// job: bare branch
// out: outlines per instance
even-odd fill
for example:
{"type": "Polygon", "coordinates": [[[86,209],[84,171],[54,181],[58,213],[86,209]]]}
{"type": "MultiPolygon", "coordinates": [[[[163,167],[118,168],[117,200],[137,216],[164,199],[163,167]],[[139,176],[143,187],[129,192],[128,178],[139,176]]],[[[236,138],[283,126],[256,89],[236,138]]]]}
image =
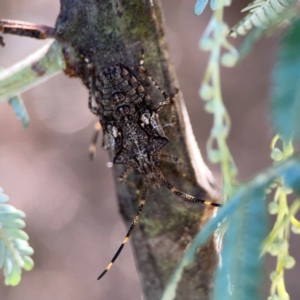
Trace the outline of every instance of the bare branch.
{"type": "Polygon", "coordinates": [[[62,44],[56,41],[46,45],[30,56],[15,65],[0,72],[0,101],[3,101],[14,96],[18,93],[21,93],[46,80],[66,68],[66,63],[62,51],[62,44]]]}
{"type": "Polygon", "coordinates": [[[55,29],[51,27],[44,25],[38,25],[26,22],[20,21],[6,20],[2,19],[1,21],[0,19],[0,32],[18,35],[21,36],[25,36],[34,38],[39,39],[44,39],[48,38],[55,37],[55,29]]]}

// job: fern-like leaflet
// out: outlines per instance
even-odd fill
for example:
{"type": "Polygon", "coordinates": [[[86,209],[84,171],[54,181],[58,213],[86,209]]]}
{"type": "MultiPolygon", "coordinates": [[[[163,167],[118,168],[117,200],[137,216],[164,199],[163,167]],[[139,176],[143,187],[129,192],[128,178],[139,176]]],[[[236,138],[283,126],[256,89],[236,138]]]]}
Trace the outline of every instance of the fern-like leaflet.
{"type": "Polygon", "coordinates": [[[244,35],[254,27],[265,28],[269,27],[272,24],[277,23],[281,21],[281,15],[285,12],[287,8],[291,6],[297,2],[297,0],[254,0],[254,1],[247,6],[247,7],[242,10],[242,12],[249,11],[247,15],[230,30],[229,35],[233,37],[237,37],[239,35],[244,35]]]}
{"type": "Polygon", "coordinates": [[[3,191],[0,187],[0,268],[2,268],[5,279],[5,284],[15,286],[20,282],[22,269],[29,271],[33,268],[34,263],[30,256],[34,253],[33,249],[29,246],[28,242],[29,236],[21,229],[25,227],[25,222],[21,219],[25,217],[23,212],[6,203],[9,199],[8,195],[3,194],[3,191]]]}
{"type": "MultiPolygon", "coordinates": [[[[8,104],[12,107],[14,112],[15,112],[16,117],[22,121],[23,128],[25,129],[28,127],[29,123],[29,116],[27,112],[26,108],[20,95],[15,95],[17,96],[12,97],[9,99],[8,100],[8,104]]],[[[0,72],[4,70],[1,66],[0,68],[0,72]]]]}
{"type": "Polygon", "coordinates": [[[28,127],[29,123],[29,117],[26,108],[20,95],[13,97],[8,100],[8,104],[12,107],[15,113],[16,117],[22,121],[23,128],[25,129],[28,127]]]}

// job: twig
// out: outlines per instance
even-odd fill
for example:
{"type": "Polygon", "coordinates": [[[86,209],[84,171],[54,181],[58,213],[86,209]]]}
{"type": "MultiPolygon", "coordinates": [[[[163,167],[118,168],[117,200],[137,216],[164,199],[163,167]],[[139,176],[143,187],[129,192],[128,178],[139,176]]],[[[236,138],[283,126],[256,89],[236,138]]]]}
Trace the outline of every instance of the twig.
{"type": "Polygon", "coordinates": [[[14,96],[18,93],[21,93],[35,86],[53,76],[62,70],[66,68],[66,63],[62,51],[62,44],[56,41],[47,44],[29,57],[17,64],[0,72],[0,101],[4,101],[14,96]]]}
{"type": "MultiPolygon", "coordinates": [[[[61,0],[61,10],[56,23],[56,39],[45,56],[41,53],[27,62],[25,66],[12,68],[0,75],[0,99],[6,98],[26,89],[64,69],[67,74],[79,76],[87,83],[84,73],[79,65],[74,64],[73,72],[68,69],[69,61],[63,61],[62,46],[58,41],[64,43],[65,49],[74,50],[79,56],[83,53],[89,56],[98,71],[111,64],[123,63],[129,66],[137,66],[142,48],[145,53],[145,65],[152,75],[168,94],[172,95],[179,86],[170,63],[164,32],[160,4],[158,0],[148,1],[134,0],[130,1],[108,0],[61,0]],[[40,58],[37,64],[32,64],[40,58]]],[[[145,300],[156,300],[160,298],[170,275],[182,256],[187,246],[206,220],[212,216],[214,210],[199,204],[187,204],[163,188],[150,193],[144,212],[131,240],[145,300]]],[[[219,200],[219,191],[215,184],[212,174],[204,163],[194,137],[181,92],[175,106],[179,124],[167,134],[171,141],[164,151],[183,159],[185,177],[171,164],[162,164],[161,168],[165,176],[180,189],[192,195],[204,197],[208,200],[219,200]]],[[[185,271],[180,282],[176,299],[208,299],[211,287],[211,281],[216,261],[215,245],[212,238],[199,250],[194,266],[185,271]]],[[[114,167],[114,173],[120,210],[126,225],[130,224],[137,207],[137,197],[136,190],[118,183],[117,179],[123,170],[123,167],[114,167]]],[[[168,122],[172,112],[167,110],[160,115],[161,122],[168,122]]],[[[130,180],[139,187],[140,177],[132,174],[130,180]]],[[[154,90],[149,86],[151,96],[154,90]]]]}

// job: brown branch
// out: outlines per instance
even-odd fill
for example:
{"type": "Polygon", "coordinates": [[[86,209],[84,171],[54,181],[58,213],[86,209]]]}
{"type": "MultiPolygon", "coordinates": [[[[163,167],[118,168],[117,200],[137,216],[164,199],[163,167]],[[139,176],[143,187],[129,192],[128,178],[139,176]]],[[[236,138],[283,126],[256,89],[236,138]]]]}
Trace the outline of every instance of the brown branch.
{"type": "Polygon", "coordinates": [[[44,39],[48,38],[56,36],[55,35],[55,29],[51,27],[44,25],[37,25],[32,23],[9,20],[1,19],[0,22],[0,32],[2,32],[6,34],[11,34],[30,37],[38,39],[44,39]]]}
{"type": "MultiPolygon", "coordinates": [[[[59,39],[70,42],[75,48],[89,55],[99,69],[111,64],[120,63],[131,66],[137,66],[141,50],[145,50],[145,65],[155,79],[169,94],[173,94],[179,86],[170,63],[168,51],[164,33],[160,4],[156,1],[146,1],[134,0],[130,1],[120,0],[101,1],[93,0],[61,0],[61,9],[56,28],[59,39]]],[[[163,188],[151,192],[147,199],[144,212],[132,238],[134,254],[145,298],[149,300],[160,299],[168,279],[182,255],[187,245],[202,225],[212,214],[213,210],[202,205],[193,205],[185,203],[165,189],[163,188]]],[[[202,159],[194,138],[181,92],[176,107],[179,122],[177,128],[170,131],[169,137],[172,142],[166,147],[165,152],[180,157],[184,162],[184,171],[187,176],[183,178],[173,165],[165,163],[161,166],[164,174],[171,182],[182,190],[193,195],[213,200],[218,199],[219,195],[212,176],[202,159]]],[[[216,260],[215,247],[212,238],[199,252],[194,265],[184,273],[183,278],[179,286],[176,299],[208,299],[211,286],[211,281],[216,260]]],[[[115,166],[114,170],[120,210],[126,225],[130,225],[138,205],[138,197],[135,189],[117,183],[117,179],[123,169],[115,166]]],[[[162,122],[168,123],[171,116],[170,110],[161,114],[162,122]]],[[[129,179],[138,186],[142,185],[139,177],[133,174],[129,179]]],[[[153,90],[149,92],[154,99],[157,94],[153,90]]]]}
{"type": "MultiPolygon", "coordinates": [[[[87,84],[87,79],[82,67],[81,54],[88,55],[96,67],[97,72],[107,66],[122,63],[127,66],[137,66],[142,48],[145,53],[145,66],[156,80],[165,90],[171,96],[179,86],[174,72],[171,66],[165,37],[159,0],[150,1],[146,0],[61,0],[61,10],[56,23],[56,39],[64,44],[63,51],[67,65],[65,72],[69,75],[82,77],[83,81],[87,84]],[[77,54],[77,60],[67,54],[74,50],[77,54]]],[[[183,254],[185,248],[205,221],[212,216],[213,208],[202,205],[186,203],[163,187],[151,192],[147,198],[145,209],[131,240],[133,245],[134,254],[145,299],[152,300],[160,299],[168,279],[183,254]]],[[[176,101],[176,109],[178,120],[177,126],[166,133],[171,142],[163,149],[166,153],[180,157],[184,163],[183,172],[170,163],[162,163],[161,168],[165,177],[181,190],[199,198],[218,201],[219,193],[211,173],[203,161],[195,140],[181,92],[176,101]]],[[[193,265],[184,273],[178,289],[176,299],[208,299],[211,287],[211,281],[216,261],[216,253],[214,243],[212,239],[201,248],[193,265]]],[[[121,166],[115,166],[114,171],[120,211],[127,226],[129,226],[138,206],[138,196],[135,189],[125,185],[118,184],[117,179],[123,170],[121,166]]],[[[160,114],[161,123],[169,123],[171,116],[171,110],[165,109],[160,114]]],[[[159,95],[152,86],[145,86],[152,98],[158,103],[159,95]]],[[[141,177],[133,174],[128,179],[141,188],[141,177]]]]}

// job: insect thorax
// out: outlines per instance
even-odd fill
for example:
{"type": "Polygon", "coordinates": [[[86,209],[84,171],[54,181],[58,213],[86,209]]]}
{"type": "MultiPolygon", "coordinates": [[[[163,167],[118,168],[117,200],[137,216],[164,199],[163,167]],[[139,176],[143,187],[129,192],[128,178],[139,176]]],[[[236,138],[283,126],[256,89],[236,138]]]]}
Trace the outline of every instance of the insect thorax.
{"type": "Polygon", "coordinates": [[[150,97],[144,88],[134,71],[122,65],[118,65],[107,68],[98,75],[95,82],[95,97],[97,105],[97,110],[103,130],[103,145],[105,149],[109,149],[114,153],[114,164],[125,164],[140,172],[147,184],[158,184],[158,180],[157,176],[159,171],[158,166],[162,147],[164,147],[168,142],[154,105],[150,97]]]}

